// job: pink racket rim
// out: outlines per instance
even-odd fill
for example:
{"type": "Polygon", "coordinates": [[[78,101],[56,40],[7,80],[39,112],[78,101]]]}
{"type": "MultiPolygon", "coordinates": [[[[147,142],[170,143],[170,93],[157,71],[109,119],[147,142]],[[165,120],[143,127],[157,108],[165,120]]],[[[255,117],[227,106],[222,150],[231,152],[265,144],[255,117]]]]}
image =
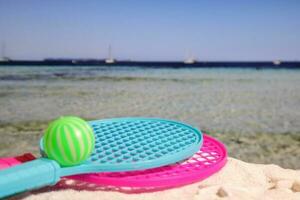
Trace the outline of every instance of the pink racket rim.
{"type": "Polygon", "coordinates": [[[175,164],[152,169],[127,172],[111,172],[87,174],[82,175],[70,176],[68,178],[94,184],[103,186],[130,187],[140,188],[144,187],[163,188],[175,187],[188,184],[205,179],[206,178],[220,170],[226,163],[227,159],[227,154],[226,147],[222,143],[210,136],[204,134],[204,141],[200,150],[190,158],[184,161],[175,164]]]}
{"type": "Polygon", "coordinates": [[[21,163],[30,161],[35,159],[35,158],[32,154],[28,153],[25,153],[25,154],[18,156],[14,157],[0,158],[0,170],[3,169],[16,165],[21,164],[21,163]]]}

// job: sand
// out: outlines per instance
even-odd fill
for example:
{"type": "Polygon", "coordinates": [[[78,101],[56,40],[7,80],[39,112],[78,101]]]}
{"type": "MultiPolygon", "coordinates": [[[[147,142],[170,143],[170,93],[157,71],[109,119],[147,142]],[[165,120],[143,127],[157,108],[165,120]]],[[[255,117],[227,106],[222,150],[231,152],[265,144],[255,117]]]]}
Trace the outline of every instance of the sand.
{"type": "Polygon", "coordinates": [[[296,170],[284,169],[276,165],[264,165],[248,163],[233,158],[229,158],[227,163],[223,169],[205,180],[189,185],[178,188],[165,190],[164,191],[135,194],[127,194],[118,192],[98,190],[90,191],[89,189],[85,190],[81,190],[67,189],[61,190],[53,188],[49,188],[35,194],[29,193],[10,199],[39,200],[57,200],[61,199],[68,200],[83,200],[87,199],[94,200],[137,200],[141,199],[146,200],[163,200],[168,199],[177,200],[198,200],[227,199],[260,200],[262,199],[267,200],[271,199],[280,200],[300,200],[300,170],[296,170]]]}

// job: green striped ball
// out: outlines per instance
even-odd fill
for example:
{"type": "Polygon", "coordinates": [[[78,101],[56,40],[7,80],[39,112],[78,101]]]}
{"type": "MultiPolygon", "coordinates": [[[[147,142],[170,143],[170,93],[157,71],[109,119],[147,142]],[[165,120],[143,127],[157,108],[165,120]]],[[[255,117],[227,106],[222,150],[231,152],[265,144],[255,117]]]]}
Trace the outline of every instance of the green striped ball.
{"type": "Polygon", "coordinates": [[[55,121],[51,122],[46,131],[43,138],[43,143],[46,155],[51,159],[56,160],[60,165],[65,166],[70,166],[82,163],[84,161],[89,157],[94,149],[95,139],[93,131],[89,124],[81,118],[70,116],[66,117],[61,117],[55,121]]]}

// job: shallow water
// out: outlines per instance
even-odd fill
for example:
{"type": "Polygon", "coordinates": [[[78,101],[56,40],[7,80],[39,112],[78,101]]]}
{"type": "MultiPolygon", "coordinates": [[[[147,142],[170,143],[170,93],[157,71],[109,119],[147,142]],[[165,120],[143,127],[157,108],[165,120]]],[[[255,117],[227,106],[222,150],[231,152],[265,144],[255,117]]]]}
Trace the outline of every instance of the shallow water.
{"type": "Polygon", "coordinates": [[[239,69],[161,69],[90,67],[9,67],[0,69],[0,118],[1,122],[38,120],[43,121],[50,120],[60,115],[73,114],[82,116],[86,118],[96,118],[120,116],[152,116],[170,118],[187,121],[204,129],[225,132],[268,132],[273,133],[296,132],[300,131],[300,70],[263,70],[239,69]]]}
{"type": "MultiPolygon", "coordinates": [[[[62,115],[76,115],[89,119],[94,119],[127,116],[139,116],[158,117],[184,121],[205,130],[223,140],[229,147],[230,153],[235,156],[250,161],[279,163],[288,167],[300,167],[300,162],[289,156],[290,152],[300,148],[300,140],[298,136],[300,132],[300,70],[279,70],[227,69],[146,69],[142,68],[108,67],[0,67],[0,117],[1,127],[0,134],[8,141],[15,141],[17,146],[36,152],[34,146],[46,125],[48,121],[62,115]],[[282,134],[275,138],[269,135],[282,134]],[[30,136],[31,140],[26,139],[26,134],[30,136]],[[258,143],[252,143],[251,139],[258,143]]],[[[10,152],[4,149],[5,145],[11,150],[6,141],[1,140],[0,155],[6,155],[10,152]]]]}

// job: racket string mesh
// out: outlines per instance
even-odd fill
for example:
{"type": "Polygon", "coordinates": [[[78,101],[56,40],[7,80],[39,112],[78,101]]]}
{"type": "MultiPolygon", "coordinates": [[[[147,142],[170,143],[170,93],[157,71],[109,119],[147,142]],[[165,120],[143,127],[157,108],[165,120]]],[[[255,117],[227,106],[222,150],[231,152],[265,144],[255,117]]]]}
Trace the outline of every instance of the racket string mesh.
{"type": "Polygon", "coordinates": [[[141,120],[137,122],[132,122],[130,121],[122,123],[118,122],[102,123],[92,125],[95,135],[96,149],[92,154],[90,160],[94,162],[115,164],[118,163],[131,163],[143,161],[153,160],[164,156],[173,154],[177,152],[180,152],[182,147],[186,148],[187,146],[195,144],[198,139],[192,129],[184,129],[180,126],[168,122],[158,121],[141,120]]]}

